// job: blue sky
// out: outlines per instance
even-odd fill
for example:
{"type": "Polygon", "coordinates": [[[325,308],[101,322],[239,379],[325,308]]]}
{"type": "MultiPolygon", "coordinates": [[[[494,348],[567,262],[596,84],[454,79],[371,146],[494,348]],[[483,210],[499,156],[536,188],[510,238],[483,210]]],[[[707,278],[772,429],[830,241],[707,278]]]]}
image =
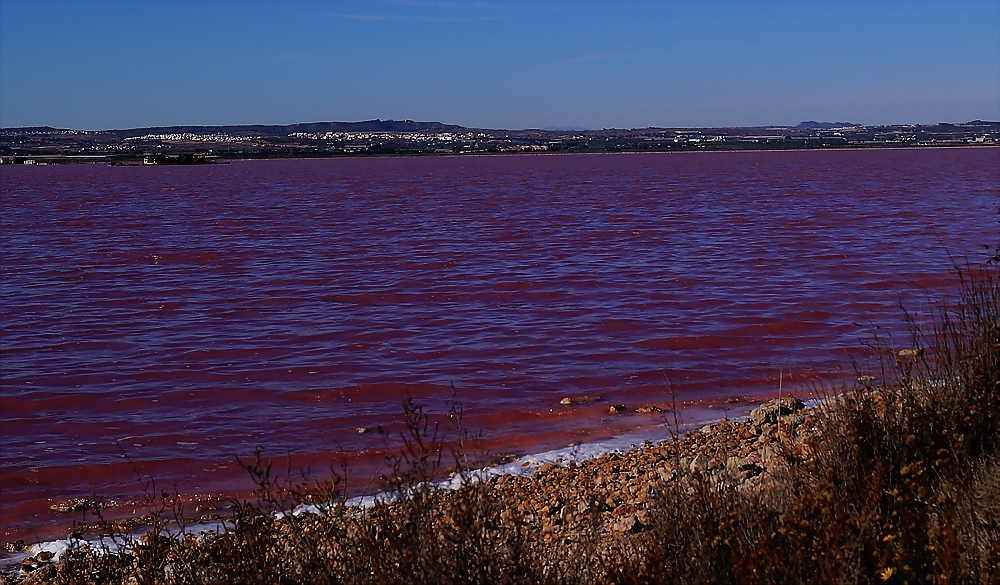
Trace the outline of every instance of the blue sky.
{"type": "Polygon", "coordinates": [[[822,1],[771,2],[734,1],[670,2],[129,2],[0,0],[0,126],[34,125],[94,129],[183,124],[280,124],[312,121],[382,119],[432,120],[485,128],[697,126],[796,124],[804,120],[845,121],[872,124],[956,122],[977,119],[1000,120],[1000,1],[822,1]]]}

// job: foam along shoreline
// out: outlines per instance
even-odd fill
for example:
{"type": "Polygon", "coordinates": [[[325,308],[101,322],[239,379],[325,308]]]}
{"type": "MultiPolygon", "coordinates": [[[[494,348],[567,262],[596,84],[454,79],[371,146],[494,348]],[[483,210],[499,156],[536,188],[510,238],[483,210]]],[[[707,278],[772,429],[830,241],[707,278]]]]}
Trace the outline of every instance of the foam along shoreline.
{"type": "MultiPolygon", "coordinates": [[[[670,440],[675,436],[681,437],[695,432],[708,433],[722,423],[741,423],[753,418],[778,400],[764,403],[748,415],[710,419],[676,425],[664,422],[652,428],[592,443],[582,443],[527,456],[508,463],[469,471],[464,476],[457,474],[451,478],[434,484],[435,489],[458,489],[466,482],[489,481],[503,476],[522,477],[534,475],[538,471],[575,466],[616,454],[626,454],[649,448],[670,440]]],[[[0,560],[0,571],[8,572],[27,559],[42,555],[56,565],[67,551],[79,548],[88,548],[99,553],[116,553],[125,550],[124,546],[112,538],[102,537],[91,539],[60,539],[33,544],[20,553],[11,553],[0,560]]],[[[394,497],[388,492],[351,497],[344,502],[346,507],[368,508],[378,502],[389,503],[394,497]]],[[[212,536],[220,533],[226,528],[223,519],[211,522],[193,523],[185,527],[186,534],[212,536]]],[[[321,507],[314,504],[302,504],[291,510],[290,514],[322,513],[321,507]]],[[[823,402],[824,398],[815,398],[802,402],[792,398],[799,405],[795,408],[813,409],[823,402]]],[[[138,538],[145,532],[137,531],[131,535],[138,538]]],[[[175,536],[181,531],[168,532],[175,536]]],[[[279,518],[285,513],[278,512],[279,518]]]]}
{"type": "MultiPolygon", "coordinates": [[[[567,466],[616,452],[621,453],[636,450],[646,444],[664,440],[663,432],[667,429],[666,423],[656,426],[657,431],[647,430],[640,433],[631,433],[603,441],[579,444],[523,457],[513,462],[470,471],[467,475],[474,481],[482,481],[503,475],[520,476],[530,475],[545,465],[567,466]]],[[[9,570],[27,558],[36,556],[40,553],[51,553],[53,562],[58,562],[65,552],[74,548],[89,547],[94,550],[114,553],[122,550],[121,545],[110,538],[93,539],[61,539],[34,544],[23,552],[11,554],[0,560],[0,570],[9,570]]],[[[345,506],[364,508],[374,505],[377,501],[388,502],[393,497],[389,492],[352,497],[345,501],[345,506]]],[[[196,535],[200,533],[217,534],[225,528],[222,520],[204,523],[197,523],[187,527],[186,532],[196,535]]],[[[460,487],[464,481],[460,474],[436,484],[435,488],[452,489],[460,487]]],[[[314,504],[303,504],[292,510],[291,514],[320,513],[320,507],[314,504]]],[[[709,424],[714,421],[702,421],[701,423],[684,425],[685,433],[700,425],[709,424]]],[[[134,535],[140,536],[142,531],[134,535]]]]}

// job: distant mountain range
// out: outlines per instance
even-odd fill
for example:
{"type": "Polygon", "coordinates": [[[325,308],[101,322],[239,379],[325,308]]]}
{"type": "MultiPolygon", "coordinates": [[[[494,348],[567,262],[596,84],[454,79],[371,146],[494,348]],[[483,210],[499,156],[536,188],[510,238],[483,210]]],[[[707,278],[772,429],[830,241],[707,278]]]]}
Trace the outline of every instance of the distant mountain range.
{"type": "Polygon", "coordinates": [[[805,129],[823,129],[862,126],[861,124],[846,122],[829,122],[803,121],[794,128],[805,129]]]}
{"type": "MultiPolygon", "coordinates": [[[[295,134],[319,134],[343,132],[411,132],[435,134],[446,133],[464,133],[472,130],[492,132],[522,133],[531,132],[602,132],[575,126],[546,126],[542,128],[513,130],[473,128],[438,122],[421,122],[409,120],[386,120],[375,119],[358,122],[317,122],[282,125],[199,125],[167,126],[115,129],[90,132],[107,134],[121,138],[133,138],[154,135],[207,134],[250,135],[262,137],[283,137],[295,134]]],[[[865,128],[863,124],[848,122],[832,122],[804,121],[795,126],[770,125],[766,126],[681,128],[649,127],[645,129],[706,130],[748,130],[772,128],[787,128],[791,130],[823,130],[833,128],[865,128]]],[[[20,134],[39,133],[43,134],[78,131],[47,126],[31,127],[5,127],[0,129],[5,134],[15,133],[20,134]]],[[[606,128],[604,132],[635,131],[639,128],[623,129],[606,128]]],[[[997,124],[976,120],[963,125],[997,124]]],[[[953,124],[936,124],[935,126],[953,126],[953,124]]]]}
{"type": "MultiPolygon", "coordinates": [[[[396,121],[375,119],[361,122],[319,122],[284,125],[227,125],[213,126],[195,125],[152,127],[107,130],[103,131],[124,138],[150,135],[193,134],[228,134],[232,135],[247,134],[262,136],[285,136],[296,133],[356,132],[417,132],[438,133],[467,131],[465,127],[437,122],[417,122],[409,120],[396,121]]],[[[24,132],[57,132],[64,129],[42,126],[23,128],[7,128],[3,130],[16,130],[24,132]]]]}

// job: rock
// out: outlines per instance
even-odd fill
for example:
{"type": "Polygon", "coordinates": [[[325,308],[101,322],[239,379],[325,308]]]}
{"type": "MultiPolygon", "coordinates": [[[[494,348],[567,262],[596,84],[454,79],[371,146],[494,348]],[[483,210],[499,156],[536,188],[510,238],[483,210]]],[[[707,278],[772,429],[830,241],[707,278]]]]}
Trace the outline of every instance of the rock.
{"type": "Polygon", "coordinates": [[[743,480],[749,479],[757,476],[763,473],[764,469],[752,461],[747,461],[747,462],[739,466],[738,469],[742,475],[743,480]]]}
{"type": "Polygon", "coordinates": [[[565,397],[560,400],[560,405],[566,405],[585,404],[593,402],[597,402],[603,400],[601,396],[593,395],[595,396],[587,395],[582,395],[584,396],[565,397]]]}
{"type": "Polygon", "coordinates": [[[55,556],[53,552],[49,551],[43,551],[34,556],[35,560],[42,562],[48,562],[52,560],[54,556],[55,556]]]}
{"type": "Polygon", "coordinates": [[[614,405],[609,408],[609,414],[618,414],[628,411],[627,407],[624,405],[614,405]]]}
{"type": "Polygon", "coordinates": [[[726,458],[725,467],[730,470],[738,470],[749,462],[747,458],[736,456],[726,458]]]}
{"type": "Polygon", "coordinates": [[[649,414],[663,413],[663,408],[653,405],[643,406],[636,409],[636,413],[649,414]]]}
{"type": "Polygon", "coordinates": [[[356,430],[356,432],[360,434],[366,433],[370,430],[368,428],[362,427],[358,427],[356,430]]]}
{"type": "Polygon", "coordinates": [[[21,585],[37,585],[51,582],[55,577],[57,573],[57,570],[55,566],[51,564],[46,564],[41,566],[40,566],[28,573],[24,580],[20,581],[21,585]]]}
{"type": "Polygon", "coordinates": [[[775,448],[770,446],[765,446],[760,452],[760,460],[764,467],[771,467],[781,460],[781,456],[775,448]]]}
{"type": "Polygon", "coordinates": [[[924,352],[922,348],[909,348],[905,349],[899,350],[898,355],[900,357],[918,357],[923,356],[924,352]]]}
{"type": "Polygon", "coordinates": [[[806,420],[804,416],[800,414],[796,413],[797,414],[787,415],[779,418],[779,422],[782,424],[787,424],[790,428],[794,429],[803,424],[806,420]]]}
{"type": "Polygon", "coordinates": [[[703,472],[707,470],[709,466],[709,461],[707,456],[703,454],[699,454],[691,460],[690,466],[690,470],[692,473],[699,472],[703,472]]]}
{"type": "Polygon", "coordinates": [[[751,411],[750,416],[750,420],[752,424],[758,427],[767,424],[777,423],[779,416],[792,414],[805,407],[803,402],[794,397],[789,397],[768,402],[758,408],[751,411]]]}
{"type": "Polygon", "coordinates": [[[510,508],[504,507],[500,514],[501,522],[508,523],[512,521],[514,517],[513,513],[510,508]]]}
{"type": "Polygon", "coordinates": [[[6,543],[4,548],[7,552],[14,553],[22,552],[26,550],[27,546],[22,538],[14,542],[10,542],[6,543]]]}
{"type": "Polygon", "coordinates": [[[643,527],[641,523],[635,514],[629,514],[620,518],[612,524],[612,530],[619,532],[623,532],[636,533],[641,531],[643,527]]]}

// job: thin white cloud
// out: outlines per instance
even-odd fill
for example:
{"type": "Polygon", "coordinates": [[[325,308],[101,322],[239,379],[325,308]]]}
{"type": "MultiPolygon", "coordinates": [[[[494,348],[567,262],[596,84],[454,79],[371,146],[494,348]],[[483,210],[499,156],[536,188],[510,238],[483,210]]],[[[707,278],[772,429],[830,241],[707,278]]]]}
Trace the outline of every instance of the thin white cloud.
{"type": "Polygon", "coordinates": [[[386,0],[385,4],[420,7],[441,8],[462,10],[487,8],[494,9],[501,7],[498,5],[481,2],[459,2],[440,0],[386,0]]]}
{"type": "Polygon", "coordinates": [[[497,17],[448,16],[409,16],[366,14],[330,13],[326,16],[333,18],[367,21],[432,22],[479,22],[501,20],[497,17]]]}
{"type": "Polygon", "coordinates": [[[571,64],[592,61],[625,58],[627,55],[617,54],[595,54],[575,58],[536,65],[528,68],[524,71],[534,71],[542,69],[561,66],[571,64]]]}

